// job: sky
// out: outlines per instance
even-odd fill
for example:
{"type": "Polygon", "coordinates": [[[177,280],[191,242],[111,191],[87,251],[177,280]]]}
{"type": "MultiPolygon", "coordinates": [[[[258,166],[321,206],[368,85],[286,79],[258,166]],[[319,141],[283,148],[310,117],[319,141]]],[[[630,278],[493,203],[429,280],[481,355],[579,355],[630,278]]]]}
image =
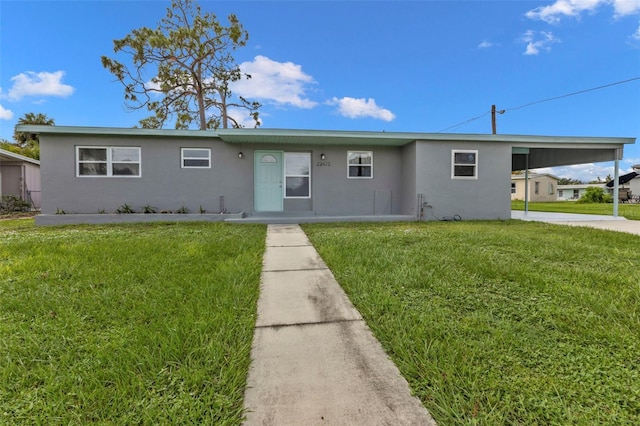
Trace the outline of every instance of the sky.
{"type": "MultiPolygon", "coordinates": [[[[235,52],[236,63],[253,78],[231,88],[235,93],[261,103],[260,115],[262,128],[491,134],[491,104],[506,112],[497,115],[498,134],[623,137],[638,138],[636,145],[626,145],[619,173],[630,172],[633,164],[640,164],[640,0],[452,1],[201,1],[197,3],[227,24],[227,15],[234,12],[249,34],[248,44],[235,52]]],[[[102,54],[125,62],[127,57],[113,52],[113,40],[123,38],[133,30],[144,26],[155,28],[166,13],[170,0],[123,1],[107,0],[46,1],[0,0],[0,139],[12,141],[15,122],[29,112],[45,114],[61,126],[133,127],[148,114],[126,110],[122,85],[100,64],[102,54]]],[[[540,169],[553,175],[587,181],[613,174],[613,162],[540,169]]]]}

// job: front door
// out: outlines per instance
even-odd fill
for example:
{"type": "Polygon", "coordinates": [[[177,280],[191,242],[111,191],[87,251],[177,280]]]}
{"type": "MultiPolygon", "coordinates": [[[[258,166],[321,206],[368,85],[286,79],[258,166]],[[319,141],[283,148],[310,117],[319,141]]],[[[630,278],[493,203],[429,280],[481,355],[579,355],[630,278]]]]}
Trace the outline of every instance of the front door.
{"type": "Polygon", "coordinates": [[[254,159],[254,210],[260,212],[278,212],[283,210],[283,168],[282,161],[283,155],[281,151],[256,151],[254,159]]]}

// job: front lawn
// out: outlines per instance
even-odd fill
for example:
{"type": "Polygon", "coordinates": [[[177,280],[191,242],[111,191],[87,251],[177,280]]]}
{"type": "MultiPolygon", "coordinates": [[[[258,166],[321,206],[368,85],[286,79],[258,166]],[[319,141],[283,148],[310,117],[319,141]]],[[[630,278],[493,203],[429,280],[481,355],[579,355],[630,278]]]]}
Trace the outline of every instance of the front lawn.
{"type": "MultiPolygon", "coordinates": [[[[529,202],[529,211],[553,212],[562,213],[588,214],[601,215],[613,215],[613,203],[578,203],[574,201],[558,201],[556,202],[529,202]]],[[[620,203],[618,210],[618,215],[631,220],[640,220],[640,204],[620,203]]],[[[512,210],[524,210],[524,201],[519,201],[515,200],[511,202],[512,204],[512,210]]]]}
{"type": "Polygon", "coordinates": [[[621,233],[540,223],[506,222],[442,222],[390,224],[305,224],[304,230],[415,392],[440,425],[481,424],[640,425],[640,237],[621,233]]]}
{"type": "Polygon", "coordinates": [[[0,221],[0,412],[0,424],[241,424],[244,386],[249,365],[266,227],[198,223],[55,227],[34,227],[32,219],[0,221]]]}

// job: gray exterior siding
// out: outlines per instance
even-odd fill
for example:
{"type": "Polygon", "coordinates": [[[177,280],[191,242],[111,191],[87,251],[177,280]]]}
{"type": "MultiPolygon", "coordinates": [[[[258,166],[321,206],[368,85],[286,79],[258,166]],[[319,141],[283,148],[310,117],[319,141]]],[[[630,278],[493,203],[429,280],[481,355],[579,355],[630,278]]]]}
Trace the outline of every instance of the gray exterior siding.
{"type": "Polygon", "coordinates": [[[510,219],[510,186],[511,152],[509,148],[499,144],[487,143],[480,144],[467,142],[447,142],[425,141],[417,143],[416,156],[417,169],[416,174],[416,192],[424,194],[424,201],[432,207],[425,211],[424,220],[433,220],[459,215],[463,220],[474,219],[510,219]],[[452,150],[478,150],[477,168],[478,179],[451,179],[451,160],[452,150]]]}
{"type": "Polygon", "coordinates": [[[253,174],[251,161],[242,160],[237,157],[238,150],[215,139],[194,139],[174,138],[170,140],[142,137],[129,139],[110,137],[88,137],[49,135],[41,145],[41,168],[43,183],[42,213],[53,214],[59,209],[74,213],[96,213],[101,210],[112,212],[125,203],[139,211],[142,206],[150,205],[161,210],[176,210],[184,206],[196,213],[201,206],[209,212],[219,212],[220,196],[224,196],[225,208],[229,211],[239,211],[251,205],[252,195],[248,190],[253,184],[253,174]],[[124,146],[141,148],[141,177],[76,177],[76,146],[124,146]],[[180,151],[182,147],[203,148],[212,148],[211,169],[182,169],[180,151]]]}
{"type": "Polygon", "coordinates": [[[316,215],[385,215],[402,213],[402,149],[395,147],[379,147],[371,148],[340,146],[277,145],[269,146],[244,144],[240,146],[225,143],[216,138],[205,139],[137,137],[133,138],[66,135],[43,135],[41,150],[43,186],[43,214],[54,214],[59,209],[69,213],[84,213],[113,212],[125,203],[140,211],[142,206],[150,205],[160,210],[175,211],[183,206],[196,213],[201,206],[208,212],[220,212],[220,197],[224,197],[224,209],[229,212],[244,212],[250,215],[254,213],[253,198],[254,173],[253,154],[255,150],[274,150],[286,152],[305,152],[311,154],[311,199],[284,199],[284,212],[305,212],[316,215]],[[76,177],[76,146],[124,146],[141,148],[141,177],[76,177]],[[347,179],[347,152],[351,151],[372,151],[374,160],[373,179],[347,179]],[[180,148],[211,148],[211,169],[181,169],[180,148]],[[325,161],[320,160],[320,153],[325,153],[325,161]],[[238,158],[239,151],[243,151],[243,159],[238,158]]]}
{"type": "MultiPolygon", "coordinates": [[[[54,126],[19,126],[21,130],[41,134],[42,217],[54,215],[57,210],[93,216],[99,212],[114,213],[121,205],[128,204],[138,211],[148,204],[162,211],[175,211],[184,206],[197,215],[201,207],[214,216],[201,219],[216,220],[223,207],[226,219],[244,220],[246,215],[258,220],[269,217],[279,220],[304,217],[335,220],[409,220],[420,217],[419,194],[427,206],[422,215],[422,220],[435,220],[457,216],[464,220],[483,219],[509,219],[511,215],[510,191],[511,171],[519,166],[529,151],[529,166],[545,167],[554,164],[620,158],[625,143],[635,143],[631,138],[599,138],[375,132],[355,132],[270,129],[225,129],[208,132],[181,130],[58,127],[54,126]],[[140,147],[140,177],[76,176],[78,146],[123,147],[140,147]],[[287,158],[274,152],[271,158],[255,154],[259,150],[309,154],[310,198],[279,198],[286,191],[287,179],[280,174],[287,158]],[[373,155],[373,178],[348,178],[348,151],[371,151],[373,155]],[[452,150],[467,150],[477,153],[471,178],[452,178],[452,150]],[[199,169],[181,168],[181,148],[211,148],[211,167],[199,169]],[[259,182],[253,176],[258,170],[259,182]]],[[[297,171],[289,182],[299,195],[305,194],[306,164],[298,157],[288,157],[297,171]]],[[[469,159],[461,155],[458,170],[463,174],[470,172],[469,159]]],[[[86,171],[105,170],[103,165],[89,159],[84,167],[86,171]]],[[[129,165],[118,164],[120,170],[133,170],[129,165]]]]}

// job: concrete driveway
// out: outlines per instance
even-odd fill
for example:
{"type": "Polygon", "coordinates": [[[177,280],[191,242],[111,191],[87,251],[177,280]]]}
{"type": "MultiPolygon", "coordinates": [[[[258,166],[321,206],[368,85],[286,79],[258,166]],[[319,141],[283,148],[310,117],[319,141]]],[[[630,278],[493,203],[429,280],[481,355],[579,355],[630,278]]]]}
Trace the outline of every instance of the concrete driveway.
{"type": "Polygon", "coordinates": [[[629,220],[620,216],[616,217],[612,216],[596,215],[559,213],[543,212],[534,212],[512,211],[511,214],[512,219],[531,221],[535,221],[558,224],[573,226],[580,226],[622,232],[638,235],[640,235],[640,221],[629,220]]]}

